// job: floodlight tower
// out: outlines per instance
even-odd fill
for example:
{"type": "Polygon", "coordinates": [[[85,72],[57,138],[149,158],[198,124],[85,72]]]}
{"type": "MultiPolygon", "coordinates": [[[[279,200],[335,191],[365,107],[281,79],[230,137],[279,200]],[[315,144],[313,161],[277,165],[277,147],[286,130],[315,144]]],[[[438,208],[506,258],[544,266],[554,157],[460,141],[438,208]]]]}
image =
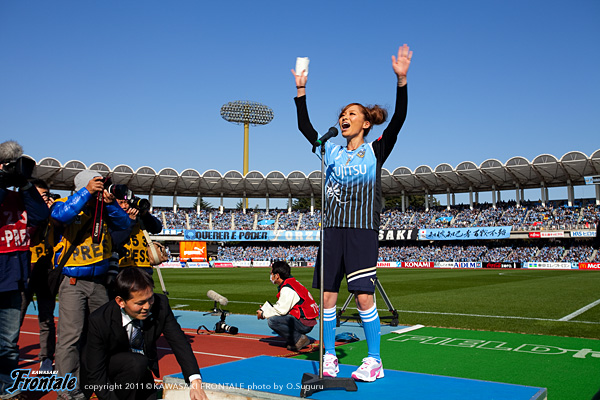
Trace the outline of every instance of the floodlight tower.
{"type": "Polygon", "coordinates": [[[260,103],[244,100],[240,100],[224,104],[221,108],[220,113],[223,119],[229,122],[240,124],[244,123],[244,142],[243,165],[243,175],[246,176],[249,166],[249,125],[265,125],[272,121],[274,115],[272,110],[268,107],[260,103]]]}

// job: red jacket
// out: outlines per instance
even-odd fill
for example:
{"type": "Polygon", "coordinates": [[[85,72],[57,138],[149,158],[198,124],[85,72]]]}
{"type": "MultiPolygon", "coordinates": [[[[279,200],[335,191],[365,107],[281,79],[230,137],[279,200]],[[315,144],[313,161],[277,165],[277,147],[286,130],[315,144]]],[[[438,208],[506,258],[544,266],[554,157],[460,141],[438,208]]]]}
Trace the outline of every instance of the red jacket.
{"type": "Polygon", "coordinates": [[[316,319],[319,315],[319,308],[307,288],[305,287],[294,278],[290,277],[283,282],[279,287],[279,291],[276,297],[279,299],[281,289],[286,286],[289,287],[297,293],[301,300],[290,310],[289,314],[298,319],[302,318],[309,319],[316,319]]]}

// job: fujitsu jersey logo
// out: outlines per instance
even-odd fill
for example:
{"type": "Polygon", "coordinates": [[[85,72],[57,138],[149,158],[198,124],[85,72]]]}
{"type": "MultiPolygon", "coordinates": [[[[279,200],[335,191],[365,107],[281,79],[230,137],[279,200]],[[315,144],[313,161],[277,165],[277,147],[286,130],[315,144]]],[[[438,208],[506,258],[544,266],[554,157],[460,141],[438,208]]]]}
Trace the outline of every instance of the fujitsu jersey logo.
{"type": "Polygon", "coordinates": [[[338,166],[334,167],[334,171],[336,176],[340,179],[351,176],[366,175],[367,173],[367,166],[363,164],[362,165],[358,165],[338,166]]]}

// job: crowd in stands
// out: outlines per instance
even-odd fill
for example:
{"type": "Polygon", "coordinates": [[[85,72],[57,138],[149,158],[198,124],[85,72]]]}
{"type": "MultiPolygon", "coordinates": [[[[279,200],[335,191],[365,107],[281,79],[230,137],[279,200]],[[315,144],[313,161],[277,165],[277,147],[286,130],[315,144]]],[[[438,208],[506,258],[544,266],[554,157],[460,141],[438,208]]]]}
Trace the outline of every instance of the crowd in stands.
{"type": "MultiPolygon", "coordinates": [[[[467,205],[459,205],[449,210],[445,207],[435,207],[428,210],[384,210],[381,215],[381,229],[424,229],[511,226],[513,231],[523,231],[596,229],[596,224],[600,217],[600,207],[593,204],[568,206],[563,202],[550,202],[543,206],[539,203],[525,202],[518,205],[514,201],[498,203],[496,208],[489,204],[480,204],[472,208],[467,205]]],[[[407,245],[381,246],[379,253],[379,261],[433,261],[532,262],[578,262],[597,261],[591,245],[552,246],[512,245],[469,245],[446,245],[437,242],[436,245],[407,245]]],[[[319,230],[321,217],[319,209],[314,212],[282,209],[267,210],[210,210],[180,209],[175,213],[172,208],[155,208],[153,212],[166,229],[235,230],[319,230]]],[[[312,262],[316,260],[318,246],[222,246],[218,248],[217,259],[232,261],[254,260],[259,261],[287,260],[312,262]]]]}
{"type": "MultiPolygon", "coordinates": [[[[461,262],[585,262],[592,261],[593,250],[591,245],[579,245],[568,248],[561,246],[501,246],[497,247],[482,245],[467,246],[453,245],[433,245],[417,246],[413,245],[391,246],[382,245],[379,249],[379,261],[415,261],[444,262],[448,261],[461,262]]],[[[218,246],[217,259],[223,261],[273,261],[277,260],[300,261],[316,261],[318,246],[218,246]]]]}
{"type": "Polygon", "coordinates": [[[223,261],[274,261],[278,260],[297,261],[316,261],[318,246],[249,246],[245,247],[239,246],[218,246],[217,259],[223,261]]]}
{"type": "MultiPolygon", "coordinates": [[[[570,248],[570,249],[566,255],[563,259],[564,262],[578,262],[581,260],[589,260],[593,253],[593,250],[591,246],[575,246],[570,248]]],[[[598,259],[598,257],[595,258],[598,259]]]]}
{"type": "MultiPolygon", "coordinates": [[[[426,210],[384,210],[381,215],[381,229],[421,229],[511,226],[513,231],[563,230],[584,229],[596,229],[596,224],[600,216],[600,206],[591,205],[570,207],[561,202],[550,202],[543,206],[538,203],[523,203],[518,206],[515,202],[498,203],[496,209],[490,204],[476,205],[473,209],[463,205],[454,207],[449,210],[445,207],[437,207],[426,210]]],[[[253,210],[247,209],[245,213],[240,210],[226,210],[222,212],[217,209],[211,210],[180,209],[176,212],[167,208],[154,208],[153,214],[162,221],[165,229],[239,230],[318,230],[320,222],[320,212],[277,210],[253,210]]]]}

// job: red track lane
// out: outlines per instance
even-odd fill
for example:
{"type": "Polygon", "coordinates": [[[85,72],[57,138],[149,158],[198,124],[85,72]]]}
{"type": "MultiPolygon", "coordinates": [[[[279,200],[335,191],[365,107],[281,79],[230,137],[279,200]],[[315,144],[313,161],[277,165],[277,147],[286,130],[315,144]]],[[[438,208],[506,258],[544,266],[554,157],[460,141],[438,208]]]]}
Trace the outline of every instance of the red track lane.
{"type": "MultiPolygon", "coordinates": [[[[292,356],[297,354],[286,349],[285,344],[279,337],[244,334],[237,335],[197,333],[192,329],[183,329],[190,342],[200,368],[230,362],[261,355],[278,356],[292,356]]],[[[29,368],[36,370],[40,367],[37,358],[39,351],[39,327],[36,315],[27,315],[22,326],[19,340],[20,354],[19,368],[29,368]]],[[[161,377],[181,372],[176,360],[166,340],[162,336],[157,343],[159,351],[159,366],[161,377]]],[[[57,396],[55,392],[46,393],[40,392],[28,392],[28,400],[42,399],[47,400],[55,400],[57,396]]],[[[303,352],[318,349],[318,343],[314,343],[303,352]]]]}

